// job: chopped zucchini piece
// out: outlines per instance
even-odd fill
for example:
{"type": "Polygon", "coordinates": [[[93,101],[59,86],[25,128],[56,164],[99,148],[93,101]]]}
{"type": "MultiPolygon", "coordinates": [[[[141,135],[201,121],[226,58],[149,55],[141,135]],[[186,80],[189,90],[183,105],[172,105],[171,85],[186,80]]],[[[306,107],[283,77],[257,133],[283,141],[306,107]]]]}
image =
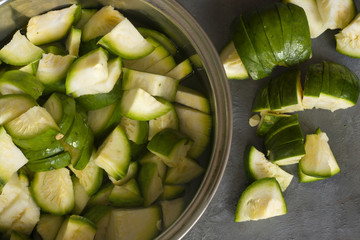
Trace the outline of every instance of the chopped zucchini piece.
{"type": "Polygon", "coordinates": [[[125,59],[137,59],[145,56],[151,53],[154,49],[153,45],[146,41],[129,20],[126,18],[116,25],[112,30],[99,40],[98,44],[102,45],[106,48],[111,52],[125,59]]]}
{"type": "Polygon", "coordinates": [[[175,167],[169,168],[166,174],[165,181],[166,184],[185,184],[189,182],[203,174],[205,170],[195,161],[187,157],[185,157],[180,160],[179,164],[175,167]]]}
{"type": "Polygon", "coordinates": [[[141,195],[139,187],[135,179],[131,179],[126,183],[120,186],[114,186],[114,187],[111,192],[109,198],[110,203],[114,206],[119,207],[137,207],[142,206],[142,205],[144,201],[143,197],[141,195]]]}
{"type": "Polygon", "coordinates": [[[50,11],[44,14],[35,16],[30,19],[27,26],[27,36],[30,41],[36,45],[40,45],[56,41],[61,39],[65,37],[71,27],[72,23],[75,21],[78,14],[81,14],[81,9],[80,5],[76,5],[74,4],[67,8],[64,8],[60,10],[56,10],[50,11]]]}
{"type": "Polygon", "coordinates": [[[275,178],[264,178],[254,182],[249,186],[246,189],[242,194],[238,202],[235,215],[235,222],[241,222],[253,220],[254,221],[265,219],[277,216],[283,215],[287,213],[287,209],[285,201],[280,187],[278,183],[275,178]]]}
{"type": "Polygon", "coordinates": [[[233,42],[234,41],[230,41],[224,48],[221,52],[220,55],[225,72],[228,79],[235,79],[240,80],[245,79],[249,77],[248,73],[243,63],[240,58],[238,53],[233,42]]]}
{"type": "Polygon", "coordinates": [[[163,215],[163,223],[164,229],[166,229],[172,225],[179,217],[183,211],[185,206],[185,203],[184,198],[177,198],[179,199],[161,201],[160,203],[163,215]]]}
{"type": "Polygon", "coordinates": [[[13,36],[11,41],[0,50],[0,60],[8,64],[16,66],[23,66],[31,63],[41,58],[44,51],[40,48],[36,46],[28,40],[25,36],[21,34],[19,29],[13,36]]]}
{"type": "Polygon", "coordinates": [[[36,106],[37,104],[35,100],[31,97],[29,95],[23,94],[9,94],[7,95],[0,95],[0,125],[3,125],[24,113],[25,112],[32,107],[36,106]]]}
{"type": "Polygon", "coordinates": [[[75,203],[73,185],[70,175],[70,171],[65,168],[55,170],[35,173],[34,178],[31,184],[31,189],[32,195],[36,203],[40,206],[42,210],[51,213],[60,215],[69,213],[73,210],[75,203]]]}
{"type": "Polygon", "coordinates": [[[43,240],[53,240],[55,239],[58,232],[63,221],[64,221],[64,217],[60,215],[45,214],[41,214],[40,219],[36,227],[36,230],[43,240]]]}
{"type": "Polygon", "coordinates": [[[92,222],[84,217],[76,215],[71,215],[67,219],[66,218],[62,224],[56,237],[56,240],[66,240],[70,239],[89,240],[93,240],[96,233],[96,227],[93,222],[92,222]]]}
{"type": "Polygon", "coordinates": [[[210,106],[209,101],[206,97],[206,96],[199,92],[190,88],[180,85],[179,84],[176,94],[175,98],[175,102],[179,103],[192,108],[208,114],[210,114],[210,106]]]}
{"type": "Polygon", "coordinates": [[[100,36],[103,36],[110,32],[114,27],[124,19],[124,17],[120,12],[116,10],[111,6],[105,6],[99,10],[94,14],[92,15],[88,21],[84,24],[83,28],[82,41],[86,42],[90,40],[94,39],[100,36]]]}

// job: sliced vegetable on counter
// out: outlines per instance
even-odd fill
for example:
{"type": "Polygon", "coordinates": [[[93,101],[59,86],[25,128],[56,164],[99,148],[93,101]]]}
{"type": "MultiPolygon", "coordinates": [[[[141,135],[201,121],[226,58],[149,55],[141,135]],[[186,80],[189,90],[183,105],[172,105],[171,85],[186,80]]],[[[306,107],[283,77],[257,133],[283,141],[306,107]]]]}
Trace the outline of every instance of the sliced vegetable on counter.
{"type": "Polygon", "coordinates": [[[287,207],[279,184],[275,178],[263,178],[250,184],[242,194],[238,202],[235,215],[235,222],[256,221],[261,219],[265,219],[286,214],[287,212],[287,207]]]}
{"type": "Polygon", "coordinates": [[[359,38],[360,32],[360,14],[358,14],[352,21],[352,22],[335,35],[336,43],[336,50],[341,53],[348,56],[356,58],[360,58],[360,42],[359,38]]]}
{"type": "Polygon", "coordinates": [[[269,6],[263,10],[253,10],[237,17],[231,27],[232,40],[241,59],[250,76],[255,80],[263,78],[270,75],[274,67],[278,65],[289,66],[293,66],[310,58],[312,53],[311,46],[310,33],[306,15],[303,9],[297,5],[277,3],[273,6],[269,6]],[[281,41],[275,39],[282,35],[281,41]]]}
{"type": "Polygon", "coordinates": [[[244,156],[244,161],[245,169],[247,173],[250,180],[256,180],[269,177],[274,177],[278,182],[280,186],[282,191],[285,191],[290,184],[294,176],[285,171],[275,164],[267,160],[264,154],[258,150],[253,146],[248,146],[245,151],[244,156]]]}
{"type": "Polygon", "coordinates": [[[323,178],[331,177],[340,172],[340,169],[328,143],[329,139],[326,133],[323,132],[318,128],[315,133],[316,134],[311,134],[306,136],[305,147],[306,153],[299,163],[299,167],[304,174],[312,177],[323,178]]]}

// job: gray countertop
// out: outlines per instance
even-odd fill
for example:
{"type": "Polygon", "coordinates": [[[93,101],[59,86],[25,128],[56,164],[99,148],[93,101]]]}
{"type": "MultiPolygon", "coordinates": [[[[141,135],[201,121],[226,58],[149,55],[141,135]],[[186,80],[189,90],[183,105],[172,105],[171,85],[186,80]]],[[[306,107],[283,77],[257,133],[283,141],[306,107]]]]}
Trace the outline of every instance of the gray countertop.
{"type": "MultiPolygon", "coordinates": [[[[295,176],[291,184],[284,194],[288,209],[288,214],[281,216],[256,222],[234,223],[234,215],[238,199],[248,183],[243,166],[243,154],[246,144],[252,144],[260,149],[264,149],[262,139],[255,136],[255,129],[249,126],[248,120],[251,116],[251,104],[257,90],[266,83],[267,79],[256,81],[247,79],[240,81],[229,81],[232,97],[234,124],[231,152],[224,176],[217,192],[204,214],[184,238],[188,240],[234,239],[360,239],[360,113],[360,103],[349,109],[332,112],[323,110],[308,110],[299,113],[300,121],[304,134],[313,133],[318,126],[329,135],[330,145],[341,169],[341,173],[328,179],[311,183],[299,183],[296,172],[296,166],[289,166],[285,168],[295,176]]],[[[200,24],[213,42],[219,52],[229,40],[229,26],[233,19],[239,14],[256,5],[260,5],[276,1],[266,0],[178,0],[192,15],[200,24]]],[[[336,52],[334,35],[337,31],[328,30],[319,37],[313,40],[313,58],[300,66],[304,70],[310,62],[318,62],[322,60],[326,60],[344,64],[360,76],[360,60],[347,57],[336,52]]],[[[355,0],[359,10],[360,0],[355,0]]],[[[274,74],[284,69],[278,69],[274,74]]]]}

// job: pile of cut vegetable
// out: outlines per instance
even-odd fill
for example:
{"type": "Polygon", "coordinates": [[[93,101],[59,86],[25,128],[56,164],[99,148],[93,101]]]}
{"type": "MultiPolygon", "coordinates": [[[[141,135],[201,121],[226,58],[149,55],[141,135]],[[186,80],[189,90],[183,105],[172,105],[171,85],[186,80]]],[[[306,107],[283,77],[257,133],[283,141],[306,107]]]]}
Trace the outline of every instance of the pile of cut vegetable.
{"type": "Polygon", "coordinates": [[[235,221],[240,222],[244,221],[264,219],[285,214],[287,210],[286,205],[282,192],[286,190],[293,179],[293,175],[283,170],[280,166],[298,164],[298,178],[300,182],[311,182],[328,178],[339,173],[340,169],[328,143],[329,139],[326,133],[318,128],[314,134],[310,134],[305,137],[300,126],[298,114],[289,114],[315,108],[333,111],[350,108],[356,104],[359,98],[360,84],[359,78],[346,66],[332,62],[325,61],[310,64],[304,79],[303,88],[301,81],[301,72],[296,66],[310,58],[312,54],[311,38],[315,38],[328,29],[343,29],[335,36],[337,45],[336,50],[341,53],[353,57],[359,57],[360,47],[359,43],[360,27],[359,23],[360,15],[356,16],[356,9],[353,0],[340,1],[322,0],[286,0],[274,4],[249,11],[235,19],[231,27],[232,40],[223,50],[220,54],[228,79],[245,79],[250,77],[255,80],[270,76],[276,66],[294,67],[272,78],[258,90],[252,106],[252,112],[261,114],[253,116],[249,122],[251,126],[257,126],[256,134],[264,139],[265,154],[251,145],[246,148],[244,155],[244,166],[249,179],[253,183],[248,186],[239,199],[235,215],[235,221]]]}
{"type": "Polygon", "coordinates": [[[58,240],[65,239],[151,239],[170,226],[181,214],[185,206],[184,195],[186,184],[203,174],[204,168],[196,161],[202,154],[209,143],[212,124],[209,102],[206,96],[198,91],[187,87],[185,78],[193,72],[190,60],[181,58],[174,43],[161,32],[143,27],[136,28],[129,19],[109,5],[99,9],[83,9],[77,4],[59,10],[55,10],[30,18],[25,29],[17,31],[0,50],[0,187],[0,222],[1,238],[58,240]]]}

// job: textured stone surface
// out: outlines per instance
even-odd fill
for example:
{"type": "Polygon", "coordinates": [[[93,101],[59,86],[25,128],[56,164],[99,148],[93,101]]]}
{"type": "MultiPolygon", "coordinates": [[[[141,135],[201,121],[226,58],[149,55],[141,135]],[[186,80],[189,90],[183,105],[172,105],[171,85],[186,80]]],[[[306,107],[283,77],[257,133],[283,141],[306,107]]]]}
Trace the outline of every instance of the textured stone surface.
{"type": "MultiPolygon", "coordinates": [[[[329,143],[341,169],[341,173],[329,179],[312,183],[298,183],[295,165],[285,168],[295,176],[292,183],[284,194],[289,211],[286,215],[256,222],[240,223],[234,223],[234,213],[238,199],[248,183],[243,167],[243,152],[246,144],[253,144],[262,150],[263,146],[262,139],[255,136],[255,128],[249,127],[248,120],[252,115],[250,111],[252,102],[257,90],[269,80],[267,79],[257,81],[248,80],[238,81],[229,81],[232,97],[234,121],[233,138],[230,157],[224,176],[217,192],[208,208],[200,219],[184,238],[185,240],[239,239],[358,239],[360,235],[360,112],[360,104],[346,110],[339,110],[333,113],[323,110],[309,110],[299,113],[301,124],[304,134],[312,133],[318,127],[328,134],[330,139],[329,143]]],[[[234,18],[254,6],[276,1],[264,0],[178,0],[194,17],[203,28],[213,42],[219,52],[229,40],[229,26],[234,18]]],[[[354,59],[341,55],[335,51],[335,41],[333,35],[338,31],[328,31],[313,41],[313,58],[300,66],[304,70],[310,62],[318,62],[322,60],[326,60],[344,64],[360,76],[360,59],[354,59]]],[[[360,0],[355,0],[358,10],[360,6],[360,0]]],[[[279,68],[273,75],[283,70],[279,68]]]]}

